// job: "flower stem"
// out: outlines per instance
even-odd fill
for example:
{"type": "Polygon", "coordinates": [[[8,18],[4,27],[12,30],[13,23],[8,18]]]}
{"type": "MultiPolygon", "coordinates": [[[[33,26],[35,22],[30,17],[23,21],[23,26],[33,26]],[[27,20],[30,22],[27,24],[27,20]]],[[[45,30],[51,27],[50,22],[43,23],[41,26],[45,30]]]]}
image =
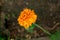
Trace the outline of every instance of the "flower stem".
{"type": "Polygon", "coordinates": [[[46,30],[42,27],[37,24],[33,24],[36,26],[49,35],[51,35],[51,33],[50,32],[46,30]]]}

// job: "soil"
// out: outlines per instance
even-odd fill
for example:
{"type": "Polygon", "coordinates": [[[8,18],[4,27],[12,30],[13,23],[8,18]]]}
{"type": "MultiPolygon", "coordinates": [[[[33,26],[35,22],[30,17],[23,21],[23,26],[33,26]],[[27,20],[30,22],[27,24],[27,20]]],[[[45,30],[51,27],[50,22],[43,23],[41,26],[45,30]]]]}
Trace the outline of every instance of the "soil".
{"type": "Polygon", "coordinates": [[[23,9],[24,8],[29,8],[34,10],[38,16],[36,23],[37,24],[41,26],[45,29],[49,31],[49,32],[53,34],[57,29],[60,29],[60,0],[24,0],[26,1],[22,0],[0,0],[0,31],[1,35],[2,33],[6,35],[6,36],[10,36],[11,40],[13,38],[17,40],[20,40],[26,38],[30,39],[33,38],[37,38],[44,37],[48,36],[48,35],[44,33],[41,29],[37,28],[38,27],[34,28],[34,30],[32,34],[31,34],[28,32],[22,27],[18,24],[17,19],[20,13],[23,9]]]}

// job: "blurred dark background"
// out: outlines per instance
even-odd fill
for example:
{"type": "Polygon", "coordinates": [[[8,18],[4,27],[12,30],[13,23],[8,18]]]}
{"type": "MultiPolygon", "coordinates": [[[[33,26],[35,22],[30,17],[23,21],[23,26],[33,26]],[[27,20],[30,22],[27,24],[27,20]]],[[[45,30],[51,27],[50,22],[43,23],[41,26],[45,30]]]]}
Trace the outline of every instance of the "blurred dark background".
{"type": "MultiPolygon", "coordinates": [[[[4,35],[2,34],[6,35],[7,38],[9,36],[12,40],[12,38],[16,40],[23,40],[27,38],[31,40],[33,38],[37,38],[49,36],[43,32],[43,31],[38,28],[34,28],[34,32],[31,34],[28,32],[22,27],[18,24],[17,19],[20,13],[23,9],[23,8],[27,8],[32,9],[35,11],[38,16],[36,23],[37,24],[41,26],[53,34],[57,29],[60,29],[60,0],[0,0],[0,34],[4,35]]],[[[47,40],[47,39],[46,38],[46,40],[47,40]]]]}

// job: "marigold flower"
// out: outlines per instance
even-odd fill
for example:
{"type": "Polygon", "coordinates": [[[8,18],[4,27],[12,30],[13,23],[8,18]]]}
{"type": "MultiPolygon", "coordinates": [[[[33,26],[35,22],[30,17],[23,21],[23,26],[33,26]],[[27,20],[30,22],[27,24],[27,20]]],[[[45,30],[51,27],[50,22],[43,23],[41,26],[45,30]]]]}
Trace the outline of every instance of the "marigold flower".
{"type": "Polygon", "coordinates": [[[37,16],[34,11],[35,10],[33,10],[26,8],[24,10],[23,8],[23,12],[22,10],[17,20],[19,24],[20,25],[27,29],[28,27],[29,29],[29,25],[30,27],[33,22],[34,24],[37,18],[37,16]]]}

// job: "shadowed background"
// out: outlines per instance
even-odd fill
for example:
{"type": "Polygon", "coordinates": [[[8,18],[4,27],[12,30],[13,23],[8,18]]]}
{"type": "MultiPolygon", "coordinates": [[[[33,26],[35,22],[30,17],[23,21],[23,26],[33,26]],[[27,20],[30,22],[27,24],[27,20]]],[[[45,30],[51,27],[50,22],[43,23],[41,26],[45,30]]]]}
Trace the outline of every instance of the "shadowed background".
{"type": "MultiPolygon", "coordinates": [[[[45,37],[47,37],[47,33],[46,35],[42,30],[41,30],[38,28],[34,28],[34,32],[31,34],[28,32],[22,27],[18,24],[17,19],[20,13],[23,9],[23,8],[27,8],[32,9],[35,11],[38,16],[36,23],[36,24],[40,25],[46,29],[47,30],[51,32],[52,33],[53,33],[58,29],[60,29],[60,0],[0,0],[0,34],[3,34],[7,36],[10,36],[11,40],[13,38],[16,40],[24,40],[26,38],[27,40],[27,38],[31,40],[34,39],[35,40],[34,38],[39,38],[43,37],[45,40],[44,36],[45,37]],[[31,38],[32,38],[33,39],[31,39],[31,38]]],[[[47,38],[46,38],[46,40],[49,39],[47,38]]]]}

